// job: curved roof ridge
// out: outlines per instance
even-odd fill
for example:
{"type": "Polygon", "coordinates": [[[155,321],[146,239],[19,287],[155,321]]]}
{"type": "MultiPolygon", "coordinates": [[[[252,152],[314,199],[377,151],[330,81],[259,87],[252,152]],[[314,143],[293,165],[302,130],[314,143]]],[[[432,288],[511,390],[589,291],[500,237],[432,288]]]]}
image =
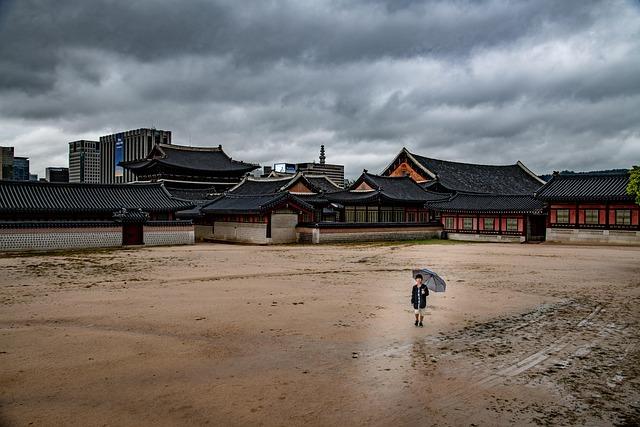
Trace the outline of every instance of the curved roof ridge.
{"type": "Polygon", "coordinates": [[[603,173],[595,173],[587,172],[564,174],[561,173],[552,175],[552,179],[555,178],[572,178],[576,179],[579,178],[598,177],[602,178],[609,177],[625,177],[629,175],[630,171],[623,172],[619,172],[603,173]]]}
{"type": "Polygon", "coordinates": [[[158,146],[163,149],[167,148],[171,149],[187,151],[195,151],[216,152],[224,152],[221,144],[217,146],[191,146],[175,144],[169,144],[159,143],[158,146]]]}
{"type": "Polygon", "coordinates": [[[158,182],[140,181],[136,181],[125,183],[97,183],[75,182],[59,182],[37,181],[21,181],[0,179],[0,185],[4,185],[31,186],[48,186],[55,187],[53,186],[66,187],[83,187],[106,188],[118,188],[126,186],[147,186],[151,187],[156,186],[161,186],[162,183],[158,182]]]}

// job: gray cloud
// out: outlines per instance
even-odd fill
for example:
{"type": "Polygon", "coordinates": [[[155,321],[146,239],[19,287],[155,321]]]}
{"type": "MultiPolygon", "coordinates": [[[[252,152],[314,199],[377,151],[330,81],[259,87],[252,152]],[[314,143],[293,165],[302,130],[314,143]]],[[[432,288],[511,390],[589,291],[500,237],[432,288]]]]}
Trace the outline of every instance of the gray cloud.
{"type": "Polygon", "coordinates": [[[93,138],[119,130],[150,126],[174,130],[174,142],[197,145],[224,145],[233,157],[268,164],[278,161],[309,161],[316,158],[319,145],[326,144],[329,161],[343,162],[352,177],[364,168],[378,172],[404,146],[428,156],[483,163],[513,163],[519,159],[538,172],[567,168],[584,170],[629,166],[640,158],[640,8],[634,1],[562,1],[332,1],[320,2],[278,1],[266,2],[78,1],[52,2],[24,0],[0,2],[0,137],[3,145],[15,145],[18,154],[31,156],[34,169],[41,173],[46,165],[66,162],[66,142],[79,138],[93,138]]]}

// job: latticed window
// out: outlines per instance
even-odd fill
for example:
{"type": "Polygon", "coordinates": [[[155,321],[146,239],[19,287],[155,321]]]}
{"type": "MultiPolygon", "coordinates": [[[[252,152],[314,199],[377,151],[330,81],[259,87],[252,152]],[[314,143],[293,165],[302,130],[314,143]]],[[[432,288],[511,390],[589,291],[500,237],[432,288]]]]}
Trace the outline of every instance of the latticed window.
{"type": "Polygon", "coordinates": [[[629,209],[616,209],[616,224],[619,225],[630,225],[631,223],[631,210],[629,209]]]}
{"type": "Polygon", "coordinates": [[[598,224],[599,222],[599,210],[597,209],[586,209],[585,212],[585,223],[588,224],[598,224]]]}
{"type": "Polygon", "coordinates": [[[345,222],[355,222],[355,207],[349,206],[347,207],[345,207],[345,222]]]}
{"type": "Polygon", "coordinates": [[[357,208],[356,206],[356,222],[361,223],[366,222],[366,207],[362,206],[358,206],[357,208]]]}
{"type": "Polygon", "coordinates": [[[429,222],[429,211],[425,210],[422,210],[418,212],[418,222],[422,223],[426,223],[429,222]]]}
{"type": "Polygon", "coordinates": [[[483,221],[483,225],[485,230],[493,230],[494,228],[494,218],[484,218],[483,221]]]}
{"type": "Polygon", "coordinates": [[[506,231],[518,231],[518,219],[516,218],[507,218],[506,223],[506,231]]]}
{"type": "Polygon", "coordinates": [[[473,228],[473,218],[470,218],[467,217],[463,218],[463,229],[466,230],[472,230],[473,228]]]}
{"type": "Polygon", "coordinates": [[[380,222],[393,222],[393,212],[392,208],[388,207],[382,207],[380,213],[380,222]]]}
{"type": "Polygon", "coordinates": [[[446,217],[445,220],[445,228],[448,229],[455,229],[455,218],[451,217],[446,217]]]}
{"type": "Polygon", "coordinates": [[[560,223],[567,224],[569,223],[569,209],[557,209],[556,214],[556,223],[560,223]]]}
{"type": "Polygon", "coordinates": [[[406,221],[409,222],[416,222],[417,220],[417,212],[412,210],[407,210],[406,213],[406,221]]]}
{"type": "Polygon", "coordinates": [[[405,217],[405,212],[404,208],[394,208],[394,221],[392,222],[404,222],[405,220],[404,215],[405,217]]]}
{"type": "Polygon", "coordinates": [[[367,221],[370,222],[378,222],[378,210],[377,206],[370,206],[368,207],[367,216],[367,221]]]}

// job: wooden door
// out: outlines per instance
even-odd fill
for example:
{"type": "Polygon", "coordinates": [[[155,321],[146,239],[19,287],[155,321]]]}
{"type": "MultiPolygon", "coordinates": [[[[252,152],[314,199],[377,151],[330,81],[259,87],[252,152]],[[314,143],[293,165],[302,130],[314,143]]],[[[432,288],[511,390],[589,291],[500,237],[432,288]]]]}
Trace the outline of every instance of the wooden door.
{"type": "Polygon", "coordinates": [[[123,234],[122,243],[124,246],[131,245],[140,245],[144,244],[143,239],[143,224],[123,224],[123,234]]]}

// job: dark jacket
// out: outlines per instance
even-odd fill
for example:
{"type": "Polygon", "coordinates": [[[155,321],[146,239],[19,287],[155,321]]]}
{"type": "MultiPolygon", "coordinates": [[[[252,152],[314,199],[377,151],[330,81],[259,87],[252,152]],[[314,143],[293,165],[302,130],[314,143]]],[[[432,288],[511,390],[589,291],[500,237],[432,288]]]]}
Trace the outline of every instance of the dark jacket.
{"type": "Polygon", "coordinates": [[[422,284],[419,289],[414,285],[412,288],[411,304],[413,305],[414,309],[422,308],[426,308],[427,296],[429,295],[429,291],[426,284],[422,284]]]}

